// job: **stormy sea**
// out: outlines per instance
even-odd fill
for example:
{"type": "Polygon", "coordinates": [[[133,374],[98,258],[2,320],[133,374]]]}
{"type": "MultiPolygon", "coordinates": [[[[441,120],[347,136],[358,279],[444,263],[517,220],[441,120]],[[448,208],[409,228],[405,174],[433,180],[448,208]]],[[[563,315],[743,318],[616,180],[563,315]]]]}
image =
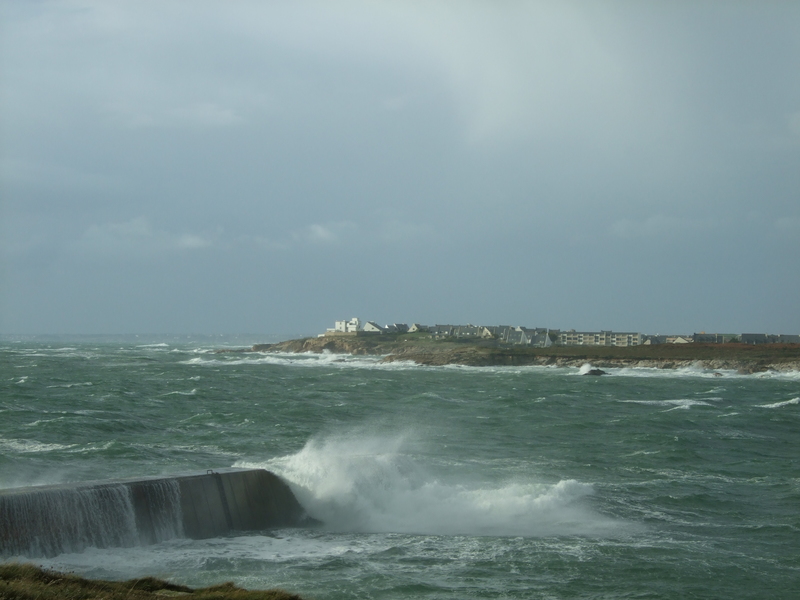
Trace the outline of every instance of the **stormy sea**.
{"type": "Polygon", "coordinates": [[[130,338],[3,338],[0,342],[0,488],[192,472],[227,467],[265,468],[284,478],[318,526],[253,532],[197,541],[174,536],[153,545],[85,550],[45,557],[3,554],[0,561],[26,561],[95,578],[129,579],[150,575],[195,587],[230,581],[249,589],[281,587],[310,599],[631,598],[795,598],[800,584],[800,373],[741,375],[729,371],[612,369],[603,377],[584,376],[585,368],[434,367],[331,354],[217,353],[217,349],[270,340],[199,337],[130,338]]]}

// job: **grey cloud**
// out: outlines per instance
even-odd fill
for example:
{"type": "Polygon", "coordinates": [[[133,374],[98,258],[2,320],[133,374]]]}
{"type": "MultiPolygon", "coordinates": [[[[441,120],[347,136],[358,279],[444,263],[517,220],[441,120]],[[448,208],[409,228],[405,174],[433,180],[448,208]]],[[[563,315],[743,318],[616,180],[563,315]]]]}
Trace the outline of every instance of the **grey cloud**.
{"type": "MultiPolygon", "coordinates": [[[[422,221],[413,222],[413,221],[390,220],[376,224],[375,234],[379,241],[383,243],[389,243],[416,242],[425,238],[430,239],[437,235],[436,229],[434,223],[422,221]]],[[[438,235],[442,235],[441,231],[438,235]]]]}
{"type": "Polygon", "coordinates": [[[292,239],[297,242],[316,244],[335,244],[346,242],[348,237],[355,233],[358,228],[355,223],[348,221],[340,221],[321,224],[317,223],[309,225],[297,231],[293,232],[292,239]]]}
{"type": "Polygon", "coordinates": [[[796,136],[800,137],[800,111],[797,111],[789,116],[788,121],[788,125],[790,132],[796,136]]]}
{"type": "Polygon", "coordinates": [[[119,121],[125,126],[136,128],[141,127],[224,127],[238,124],[243,122],[243,118],[234,109],[219,105],[213,102],[196,102],[191,104],[169,108],[160,107],[150,111],[145,111],[142,106],[129,103],[118,103],[108,106],[108,112],[112,118],[119,121]]]}
{"type": "Polygon", "coordinates": [[[776,220],[774,224],[776,229],[781,233],[792,234],[796,236],[800,236],[800,216],[788,216],[786,217],[782,217],[776,220]]]}
{"type": "Polygon", "coordinates": [[[89,171],[52,163],[10,158],[0,160],[0,176],[4,187],[15,186],[30,186],[49,189],[51,192],[59,190],[69,189],[87,191],[107,191],[115,185],[114,177],[108,174],[89,171]]]}
{"type": "Polygon", "coordinates": [[[124,222],[116,222],[90,226],[73,246],[79,253],[89,255],[94,259],[105,260],[116,258],[163,257],[163,253],[173,251],[191,251],[212,246],[212,239],[193,233],[175,233],[153,227],[145,217],[137,217],[124,222]]]}
{"type": "MultiPolygon", "coordinates": [[[[93,328],[48,300],[57,286],[79,306],[93,304],[93,286],[124,303],[137,289],[164,287],[176,296],[159,300],[188,329],[250,328],[304,330],[310,321],[324,327],[341,314],[370,314],[385,321],[438,319],[564,326],[642,328],[659,319],[659,330],[719,317],[721,329],[754,328],[759,318],[770,331],[798,329],[797,311],[784,310],[787,294],[800,295],[800,283],[772,289],[768,278],[796,270],[800,147],[800,5],[795,3],[465,2],[203,2],[108,2],[71,0],[39,3],[2,3],[0,145],[4,315],[0,328],[93,328]],[[684,283],[726,289],[746,279],[761,291],[683,302],[684,283]],[[219,316],[222,290],[264,300],[234,315],[219,316]],[[342,264],[357,265],[359,272],[391,272],[394,276],[377,288],[366,278],[341,282],[342,264]],[[581,295],[581,280],[595,290],[590,308],[581,295]],[[625,281],[625,301],[604,281],[625,281]],[[204,302],[189,303],[189,290],[204,290],[204,302]],[[315,285],[331,291],[326,302],[319,301],[315,285]],[[699,255],[715,269],[700,268],[699,255]]],[[[128,324],[96,305],[97,329],[155,328],[147,319],[128,324]]]]}
{"type": "Polygon", "coordinates": [[[721,224],[721,219],[697,219],[677,217],[661,214],[657,214],[642,220],[623,219],[616,222],[610,228],[613,233],[621,238],[660,239],[668,238],[677,239],[684,239],[689,236],[706,235],[711,231],[717,230],[721,224]]]}

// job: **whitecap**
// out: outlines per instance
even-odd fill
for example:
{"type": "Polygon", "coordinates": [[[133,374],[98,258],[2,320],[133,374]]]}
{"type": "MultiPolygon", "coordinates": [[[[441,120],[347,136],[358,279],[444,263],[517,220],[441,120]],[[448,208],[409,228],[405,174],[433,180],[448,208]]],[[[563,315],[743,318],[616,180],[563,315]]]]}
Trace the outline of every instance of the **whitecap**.
{"type": "Polygon", "coordinates": [[[711,406],[709,403],[704,401],[691,399],[670,399],[668,400],[619,400],[623,403],[631,403],[647,405],[662,406],[671,406],[671,408],[667,410],[684,409],[689,409],[693,406],[711,406]]]}
{"type": "Polygon", "coordinates": [[[5,439],[0,439],[0,447],[18,453],[36,453],[65,450],[75,447],[75,444],[51,444],[40,442],[33,440],[5,439]]]}
{"type": "Polygon", "coordinates": [[[796,405],[800,404],[800,397],[797,397],[786,401],[763,405],[758,405],[758,407],[763,408],[771,408],[769,409],[779,408],[791,405],[796,405]]]}
{"type": "Polygon", "coordinates": [[[177,395],[186,396],[192,396],[197,394],[197,390],[198,389],[194,388],[192,390],[188,391],[174,391],[162,394],[160,395],[163,396],[177,395]]]}
{"type": "Polygon", "coordinates": [[[81,447],[75,447],[78,445],[72,445],[71,449],[67,450],[68,453],[81,454],[105,451],[112,447],[116,443],[113,441],[108,441],[103,443],[94,443],[87,446],[81,447]]]}
{"type": "Polygon", "coordinates": [[[46,388],[62,388],[69,389],[74,387],[91,386],[94,384],[90,381],[89,382],[73,383],[64,384],[50,385],[46,388]]]}
{"type": "Polygon", "coordinates": [[[736,371],[730,370],[708,370],[698,366],[694,365],[675,369],[668,368],[640,367],[603,368],[611,374],[627,377],[654,378],[702,378],[715,379],[722,375],[725,377],[745,377],[745,375],[738,375],[736,371]]]}

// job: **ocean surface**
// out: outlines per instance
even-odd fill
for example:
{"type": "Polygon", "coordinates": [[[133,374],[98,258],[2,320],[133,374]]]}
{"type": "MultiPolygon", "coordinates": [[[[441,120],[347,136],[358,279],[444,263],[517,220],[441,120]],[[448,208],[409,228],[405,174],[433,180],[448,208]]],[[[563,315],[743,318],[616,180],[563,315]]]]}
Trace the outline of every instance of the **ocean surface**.
{"type": "Polygon", "coordinates": [[[123,338],[0,339],[0,488],[109,478],[172,474],[223,467],[264,467],[284,477],[308,512],[325,524],[315,529],[286,529],[200,541],[173,539],[148,547],[97,549],[32,561],[43,566],[101,578],[133,578],[150,574],[197,587],[230,580],[249,588],[283,587],[311,599],[638,598],[799,598],[800,591],[800,374],[719,375],[703,370],[609,370],[604,377],[582,376],[579,368],[512,368],[422,367],[404,363],[381,364],[375,357],[214,353],[227,345],[245,346],[265,338],[123,338]]]}

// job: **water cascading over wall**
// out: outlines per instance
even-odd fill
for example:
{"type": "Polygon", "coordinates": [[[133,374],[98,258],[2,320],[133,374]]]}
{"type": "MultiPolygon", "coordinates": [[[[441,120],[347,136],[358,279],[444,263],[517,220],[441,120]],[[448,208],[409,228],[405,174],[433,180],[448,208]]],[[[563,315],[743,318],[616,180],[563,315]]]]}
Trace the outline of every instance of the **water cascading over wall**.
{"type": "Polygon", "coordinates": [[[178,537],[200,539],[220,536],[235,531],[256,531],[271,528],[308,524],[309,519],[286,484],[274,474],[264,470],[225,469],[218,471],[168,477],[94,482],[0,490],[0,556],[52,556],[67,552],[78,552],[88,547],[115,547],[151,544],[178,537]]]}

